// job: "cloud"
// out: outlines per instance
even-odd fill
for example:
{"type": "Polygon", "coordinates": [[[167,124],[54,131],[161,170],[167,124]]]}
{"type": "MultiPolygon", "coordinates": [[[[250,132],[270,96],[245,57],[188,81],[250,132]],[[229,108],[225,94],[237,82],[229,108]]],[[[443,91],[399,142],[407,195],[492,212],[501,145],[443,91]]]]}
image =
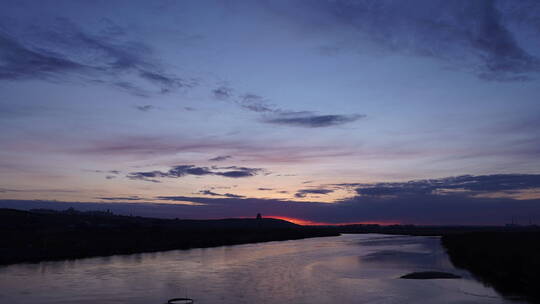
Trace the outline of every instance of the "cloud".
{"type": "Polygon", "coordinates": [[[240,95],[240,100],[236,102],[241,106],[241,107],[250,111],[259,113],[276,112],[280,112],[280,110],[271,105],[267,104],[267,101],[262,97],[258,95],[252,94],[246,94],[241,96],[240,95]]]}
{"type": "Polygon", "coordinates": [[[470,72],[481,79],[489,81],[527,81],[540,71],[539,60],[528,47],[527,38],[518,37],[517,28],[523,34],[528,33],[530,38],[537,37],[540,32],[537,21],[540,16],[540,8],[535,1],[468,1],[418,0],[413,7],[406,2],[387,0],[362,0],[354,1],[344,0],[328,1],[306,1],[303,5],[287,5],[287,13],[297,22],[303,23],[301,29],[310,24],[309,31],[320,30],[325,36],[339,30],[338,39],[328,45],[324,45],[319,49],[328,50],[326,54],[338,54],[340,50],[367,49],[367,41],[374,45],[377,53],[394,52],[437,59],[444,65],[470,72]],[[323,28],[319,24],[330,24],[323,28]]]}
{"type": "Polygon", "coordinates": [[[199,193],[202,194],[212,196],[220,196],[222,195],[209,190],[200,190],[199,193]]]}
{"type": "Polygon", "coordinates": [[[192,80],[187,81],[183,79],[173,75],[168,75],[162,72],[153,71],[155,72],[143,70],[139,70],[139,75],[140,77],[156,84],[161,88],[161,93],[167,93],[174,89],[186,87],[187,88],[191,88],[197,85],[196,81],[192,79],[192,80]]]}
{"type": "MultiPolygon", "coordinates": [[[[293,111],[285,110],[270,104],[266,98],[252,93],[247,93],[238,97],[239,99],[232,101],[243,109],[253,112],[267,115],[260,120],[265,123],[309,128],[326,127],[341,125],[355,121],[367,116],[359,114],[345,115],[321,115],[311,111],[293,111]]],[[[233,97],[232,88],[223,86],[212,91],[216,99],[223,100],[229,100],[233,97]]]]}
{"type": "Polygon", "coordinates": [[[116,174],[116,175],[121,173],[121,171],[117,170],[85,170],[87,169],[83,170],[83,171],[88,172],[103,173],[116,174]]]}
{"type": "Polygon", "coordinates": [[[262,121],[266,123],[290,126],[312,128],[328,127],[341,125],[356,121],[366,117],[366,115],[355,114],[351,115],[317,115],[311,112],[292,112],[290,113],[283,113],[277,116],[264,118],[262,121]]]}
{"type": "Polygon", "coordinates": [[[105,177],[108,181],[109,180],[117,178],[121,171],[117,170],[82,170],[85,172],[102,173],[106,173],[105,177]]]}
{"type": "Polygon", "coordinates": [[[102,200],[115,201],[137,201],[142,200],[144,199],[137,196],[128,196],[126,197],[98,197],[96,198],[102,200]]]}
{"type": "Polygon", "coordinates": [[[192,165],[178,165],[165,172],[161,171],[132,172],[127,175],[127,178],[134,180],[141,180],[155,182],[160,182],[155,178],[178,178],[190,175],[195,176],[207,176],[205,175],[221,176],[231,178],[241,178],[254,176],[264,170],[260,168],[252,168],[232,166],[226,167],[219,167],[215,166],[209,167],[199,167],[192,165]]]}
{"type": "Polygon", "coordinates": [[[232,158],[232,156],[228,155],[222,155],[224,156],[219,156],[209,159],[209,161],[222,161],[227,160],[232,158]]]}
{"type": "Polygon", "coordinates": [[[268,188],[262,187],[257,189],[260,191],[271,191],[275,189],[271,188],[268,188]]]}
{"type": "Polygon", "coordinates": [[[222,195],[230,198],[245,198],[245,196],[228,193],[226,193],[222,195]]]}
{"type": "Polygon", "coordinates": [[[13,80],[29,78],[44,78],[49,77],[58,72],[67,72],[88,70],[89,68],[86,66],[52,54],[41,53],[27,48],[21,44],[14,38],[3,32],[0,32],[0,56],[2,64],[0,67],[0,80],[13,80]]]}
{"type": "Polygon", "coordinates": [[[131,155],[136,156],[159,155],[168,155],[186,151],[207,152],[213,152],[217,150],[232,150],[236,152],[247,150],[258,150],[258,147],[238,141],[224,141],[216,139],[211,140],[201,139],[191,139],[172,137],[146,136],[128,136],[124,137],[118,137],[105,140],[86,142],[84,147],[77,148],[70,151],[71,152],[94,155],[118,155],[122,156],[131,155]]]}
{"type": "Polygon", "coordinates": [[[205,195],[214,196],[218,196],[232,198],[244,198],[245,196],[233,194],[229,193],[221,194],[208,190],[202,190],[198,192],[205,195]]]}
{"type": "Polygon", "coordinates": [[[150,172],[135,172],[129,173],[126,177],[133,180],[140,180],[147,181],[155,183],[159,183],[162,182],[154,178],[159,177],[163,177],[165,173],[158,171],[152,171],[150,172]]]}
{"type": "Polygon", "coordinates": [[[497,175],[483,175],[479,176],[467,175],[439,179],[417,180],[399,183],[379,183],[371,185],[366,184],[356,189],[357,193],[361,195],[378,196],[421,195],[444,194],[451,192],[455,194],[461,193],[464,194],[476,194],[486,192],[493,192],[521,190],[540,188],[540,175],[530,174],[499,174],[497,175]]]}
{"type": "Polygon", "coordinates": [[[229,87],[223,86],[222,86],[212,90],[212,92],[215,98],[222,100],[224,100],[228,99],[233,96],[233,89],[229,87]]]}
{"type": "Polygon", "coordinates": [[[222,86],[212,90],[212,92],[215,98],[219,100],[230,100],[235,104],[246,110],[259,113],[268,112],[280,112],[280,110],[271,105],[267,104],[267,100],[261,96],[251,93],[247,93],[238,97],[239,98],[235,100],[231,100],[234,96],[232,88],[226,86],[222,86]]]}
{"type": "MultiPolygon", "coordinates": [[[[472,195],[464,195],[459,191],[450,191],[443,194],[437,191],[426,191],[428,184],[437,189],[466,189],[485,192],[507,190],[518,190],[540,188],[540,174],[498,174],[500,175],[464,176],[398,183],[363,184],[362,188],[366,189],[392,185],[395,191],[379,192],[371,192],[377,195],[361,195],[331,203],[289,201],[285,200],[245,198],[238,200],[227,198],[194,198],[179,196],[157,197],[164,200],[192,201],[205,204],[204,211],[222,212],[228,216],[248,216],[252,213],[260,212],[264,214],[297,218],[317,222],[336,223],[359,222],[392,222],[422,224],[438,224],[442,225],[459,224],[484,225],[509,223],[512,218],[527,224],[531,219],[536,223],[540,223],[540,198],[518,199],[510,197],[491,197],[472,195]],[[412,191],[396,191],[398,185],[404,188],[408,186],[412,191]]],[[[308,193],[324,194],[332,189],[301,189],[308,193]]],[[[346,186],[357,186],[357,183],[347,183],[346,186]]]]}
{"type": "Polygon", "coordinates": [[[355,121],[366,116],[358,114],[346,115],[321,115],[311,111],[291,111],[283,109],[269,103],[269,100],[259,95],[251,93],[247,93],[239,96],[237,100],[232,100],[233,94],[233,89],[226,86],[221,86],[212,91],[216,99],[223,100],[227,100],[231,102],[245,110],[266,115],[260,120],[265,123],[309,128],[326,127],[341,125],[355,121]]]}
{"type": "MultiPolygon", "coordinates": [[[[86,140],[62,150],[67,153],[81,155],[85,157],[95,157],[100,158],[104,156],[126,159],[146,159],[161,156],[171,156],[179,153],[192,152],[202,153],[208,155],[219,151],[225,155],[231,155],[236,159],[246,160],[256,163],[290,163],[315,162],[324,159],[334,159],[338,157],[349,157],[358,152],[350,142],[339,146],[319,145],[311,145],[304,143],[285,143],[277,140],[270,145],[266,142],[259,140],[252,141],[240,140],[231,140],[217,137],[193,138],[178,136],[161,135],[159,136],[116,136],[99,140],[86,140]]],[[[395,150],[386,149],[364,152],[365,156],[370,158],[377,157],[384,158],[389,156],[395,157],[400,155],[395,150]]],[[[58,148],[51,146],[49,142],[44,142],[43,145],[49,145],[51,150],[58,148]]],[[[290,174],[286,174],[280,176],[291,176],[290,174]]]]}
{"type": "Polygon", "coordinates": [[[325,195],[334,192],[334,190],[330,189],[300,189],[302,190],[298,190],[295,194],[295,197],[299,198],[303,198],[310,194],[321,194],[325,195]]]}
{"type": "Polygon", "coordinates": [[[0,188],[0,192],[7,193],[7,192],[26,193],[74,193],[78,193],[81,191],[70,189],[18,189],[0,188]]]}
{"type": "Polygon", "coordinates": [[[232,87],[222,86],[212,90],[212,92],[215,98],[219,100],[229,100],[235,104],[246,110],[259,113],[268,112],[280,112],[281,110],[274,107],[274,106],[267,104],[266,99],[261,96],[251,93],[247,93],[238,97],[239,98],[235,100],[231,100],[234,96],[232,87]]]}
{"type": "Polygon", "coordinates": [[[155,108],[153,105],[144,105],[140,106],[136,106],[136,110],[137,109],[143,112],[147,112],[155,108]]]}
{"type": "Polygon", "coordinates": [[[256,175],[264,170],[260,168],[236,167],[238,166],[231,166],[227,167],[211,167],[214,169],[218,169],[225,170],[227,171],[218,172],[214,172],[215,175],[219,175],[231,178],[238,178],[255,176],[256,175]]]}
{"type": "Polygon", "coordinates": [[[154,57],[150,48],[142,42],[128,40],[123,31],[104,31],[88,32],[66,19],[58,18],[53,24],[43,24],[28,28],[24,34],[18,33],[13,25],[12,29],[5,25],[0,30],[0,80],[18,81],[34,79],[53,82],[85,82],[106,85],[124,90],[138,96],[147,96],[155,92],[157,87],[158,93],[166,93],[181,88],[190,88],[197,85],[196,81],[183,79],[173,74],[165,72],[161,65],[154,57]]]}
{"type": "MultiPolygon", "coordinates": [[[[513,219],[518,223],[528,224],[531,219],[536,224],[540,224],[540,198],[518,199],[510,197],[491,197],[472,195],[464,195],[460,192],[449,191],[443,194],[438,191],[444,189],[465,189],[484,192],[506,190],[518,190],[538,188],[540,174],[505,174],[503,175],[462,176],[411,182],[364,184],[361,189],[376,188],[395,189],[387,192],[374,191],[374,195],[361,195],[331,203],[325,203],[314,201],[304,202],[274,199],[262,199],[246,197],[238,198],[229,193],[223,195],[211,191],[203,193],[212,197],[173,196],[169,195],[157,196],[154,200],[167,201],[167,204],[131,203],[105,203],[11,200],[0,200],[0,208],[28,209],[33,208],[51,208],[63,210],[71,207],[81,210],[94,210],[111,209],[113,213],[172,218],[208,218],[251,217],[258,213],[269,216],[279,216],[302,219],[314,222],[335,223],[378,222],[433,225],[488,225],[509,223],[513,219]],[[401,188],[414,189],[405,191],[396,191],[401,188]]],[[[111,200],[121,200],[121,197],[107,197],[111,200]]]]}
{"type": "Polygon", "coordinates": [[[172,168],[163,176],[170,177],[182,177],[188,175],[194,175],[198,176],[207,175],[211,175],[214,173],[207,167],[197,167],[193,165],[180,165],[172,168]]]}

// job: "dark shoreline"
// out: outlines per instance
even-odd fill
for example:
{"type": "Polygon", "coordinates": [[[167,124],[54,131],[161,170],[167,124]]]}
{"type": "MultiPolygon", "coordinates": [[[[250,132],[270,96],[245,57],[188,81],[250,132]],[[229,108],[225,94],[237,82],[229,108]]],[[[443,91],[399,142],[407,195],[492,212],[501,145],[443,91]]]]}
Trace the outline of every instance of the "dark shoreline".
{"type": "Polygon", "coordinates": [[[540,303],[540,233],[536,228],[536,231],[516,231],[478,232],[455,235],[444,235],[441,240],[442,244],[446,249],[451,261],[456,267],[468,270],[479,280],[492,287],[503,296],[509,299],[521,299],[533,303],[540,303]]]}
{"type": "Polygon", "coordinates": [[[10,209],[0,209],[0,265],[70,259],[182,249],[202,248],[262,242],[290,240],[307,238],[340,235],[335,231],[311,227],[304,227],[282,220],[270,219],[181,220],[135,217],[115,215],[105,212],[79,212],[72,210],[62,212],[43,210],[30,212],[10,209]]]}

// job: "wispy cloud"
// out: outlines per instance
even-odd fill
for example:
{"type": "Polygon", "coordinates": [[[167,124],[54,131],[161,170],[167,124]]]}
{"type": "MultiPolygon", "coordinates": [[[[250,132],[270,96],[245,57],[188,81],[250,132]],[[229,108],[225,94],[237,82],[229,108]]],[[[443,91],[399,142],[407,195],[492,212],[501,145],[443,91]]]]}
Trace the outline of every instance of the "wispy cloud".
{"type": "Polygon", "coordinates": [[[258,95],[249,93],[241,96],[237,103],[243,108],[250,111],[260,113],[279,112],[280,110],[269,104],[267,102],[263,97],[258,95]]]}
{"type": "Polygon", "coordinates": [[[232,158],[232,156],[228,155],[222,155],[224,156],[219,156],[209,159],[209,161],[224,161],[232,158]]]}
{"type": "Polygon", "coordinates": [[[156,170],[157,171],[137,172],[132,172],[127,175],[128,178],[134,180],[141,180],[155,182],[160,182],[155,178],[178,178],[188,176],[208,176],[206,175],[221,176],[231,178],[242,178],[255,176],[264,170],[260,168],[251,168],[234,166],[222,167],[213,166],[211,167],[199,167],[192,165],[178,165],[165,172],[156,170]]]}
{"type": "MultiPolygon", "coordinates": [[[[0,30],[0,80],[24,80],[35,79],[54,82],[73,82],[82,81],[97,84],[102,84],[118,88],[139,96],[147,96],[155,92],[156,86],[158,93],[166,93],[181,88],[190,88],[198,84],[194,79],[184,79],[164,70],[160,63],[156,60],[149,46],[139,41],[128,40],[123,31],[111,31],[103,30],[90,33],[66,19],[56,19],[55,23],[44,26],[31,27],[29,32],[24,35],[19,35],[16,30],[5,24],[0,30]]],[[[108,27],[118,27],[109,23],[108,27]]]]}
{"type": "Polygon", "coordinates": [[[84,170],[82,171],[88,172],[101,173],[105,173],[105,179],[110,180],[117,178],[121,171],[117,170],[84,170]]]}
{"type": "Polygon", "coordinates": [[[522,32],[529,31],[533,36],[540,34],[537,23],[540,13],[540,8],[535,1],[463,1],[423,0],[415,1],[414,7],[405,2],[386,0],[369,0],[351,1],[345,0],[323,1],[310,1],[308,5],[287,6],[291,17],[297,22],[306,22],[313,25],[309,30],[324,29],[327,35],[329,28],[317,26],[324,20],[338,28],[341,33],[347,32],[351,35],[340,35],[341,39],[333,44],[324,45],[320,48],[328,55],[337,54],[341,50],[357,49],[359,44],[366,50],[365,40],[377,47],[377,52],[396,52],[438,59],[443,65],[464,70],[474,74],[479,78],[489,81],[526,81],[535,77],[540,70],[540,61],[515,34],[518,27],[522,32]]]}
{"type": "Polygon", "coordinates": [[[139,106],[136,106],[135,108],[140,111],[145,112],[147,112],[155,108],[153,105],[143,105],[139,106]]]}
{"type": "Polygon", "coordinates": [[[71,152],[85,154],[108,155],[117,155],[121,156],[134,155],[142,156],[147,155],[168,155],[180,152],[192,151],[213,152],[217,150],[229,150],[236,152],[243,150],[255,150],[260,148],[253,145],[238,141],[227,141],[216,139],[191,139],[171,137],[149,136],[129,136],[127,137],[120,137],[103,140],[88,142],[82,147],[71,150],[71,152]]]}
{"type": "Polygon", "coordinates": [[[261,113],[268,112],[280,112],[281,110],[272,105],[268,104],[268,101],[264,97],[251,93],[247,93],[239,96],[235,96],[233,88],[226,86],[221,86],[211,91],[215,98],[219,100],[229,101],[245,110],[261,113]]]}
{"type": "Polygon", "coordinates": [[[355,114],[351,115],[320,115],[310,112],[292,112],[290,113],[283,113],[270,117],[264,118],[262,122],[272,124],[301,127],[312,128],[335,126],[341,125],[353,122],[366,117],[366,115],[355,114]]]}
{"type": "Polygon", "coordinates": [[[0,188],[0,192],[7,193],[11,192],[16,193],[77,193],[81,192],[79,190],[67,189],[20,189],[4,188],[0,188]]]}
{"type": "Polygon", "coordinates": [[[96,156],[100,157],[104,155],[111,157],[143,158],[172,155],[182,152],[195,152],[214,153],[220,150],[234,157],[256,161],[285,163],[312,161],[327,158],[332,158],[351,155],[351,148],[346,146],[338,147],[323,145],[316,146],[294,145],[285,145],[277,141],[270,146],[261,142],[249,142],[237,140],[227,140],[219,138],[198,138],[192,139],[183,137],[161,136],[123,136],[94,141],[86,141],[77,147],[71,147],[65,150],[66,152],[88,156],[96,156]]]}
{"type": "Polygon", "coordinates": [[[285,110],[269,103],[269,100],[259,95],[248,93],[235,97],[232,88],[223,86],[212,90],[216,99],[231,101],[242,109],[265,115],[261,119],[262,122],[272,124],[298,127],[315,128],[337,126],[356,121],[367,116],[362,114],[338,115],[325,115],[312,111],[293,111],[285,110]]]}
{"type": "Polygon", "coordinates": [[[97,197],[97,199],[109,201],[138,201],[143,200],[143,198],[136,196],[128,196],[124,197],[97,197]]]}
{"type": "Polygon", "coordinates": [[[298,190],[295,194],[295,197],[299,198],[303,198],[311,194],[320,194],[325,195],[334,192],[334,190],[330,189],[300,189],[302,190],[298,190]]]}
{"type": "Polygon", "coordinates": [[[202,190],[198,192],[201,194],[211,196],[217,196],[231,198],[244,198],[245,196],[228,193],[221,194],[219,193],[214,192],[210,190],[202,190]]]}
{"type": "Polygon", "coordinates": [[[221,86],[213,90],[212,91],[212,92],[215,98],[222,100],[226,100],[232,97],[233,95],[233,89],[229,87],[225,86],[221,86]]]}
{"type": "Polygon", "coordinates": [[[521,190],[536,188],[540,188],[540,175],[530,174],[499,174],[497,175],[483,175],[479,176],[467,175],[439,179],[419,180],[415,180],[406,182],[367,184],[361,186],[356,189],[357,193],[361,195],[378,196],[393,196],[416,195],[446,194],[448,193],[461,194],[468,194],[466,195],[490,192],[521,190]]]}
{"type": "Polygon", "coordinates": [[[219,175],[231,178],[236,178],[249,177],[257,175],[257,174],[265,172],[265,170],[260,168],[253,168],[234,166],[229,166],[227,167],[212,167],[213,170],[224,170],[226,171],[218,172],[214,172],[215,175],[219,175]]]}

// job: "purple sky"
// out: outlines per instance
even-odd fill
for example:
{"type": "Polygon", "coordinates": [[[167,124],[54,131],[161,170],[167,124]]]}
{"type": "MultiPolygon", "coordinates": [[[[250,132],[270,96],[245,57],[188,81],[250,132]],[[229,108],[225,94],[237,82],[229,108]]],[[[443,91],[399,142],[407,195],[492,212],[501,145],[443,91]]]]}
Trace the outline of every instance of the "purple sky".
{"type": "Polygon", "coordinates": [[[62,208],[72,203],[81,208],[114,207],[117,212],[183,218],[215,218],[263,214],[302,219],[315,222],[390,222],[438,224],[502,224],[515,219],[540,222],[540,2],[533,0],[507,1],[385,0],[319,1],[3,1],[0,19],[0,207],[32,208],[36,205],[62,208]]]}

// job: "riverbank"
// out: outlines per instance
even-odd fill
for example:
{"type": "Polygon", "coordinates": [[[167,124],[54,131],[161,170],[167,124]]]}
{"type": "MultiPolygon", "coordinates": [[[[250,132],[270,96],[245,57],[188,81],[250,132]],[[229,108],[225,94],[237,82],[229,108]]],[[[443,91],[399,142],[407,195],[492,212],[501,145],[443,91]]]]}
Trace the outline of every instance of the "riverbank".
{"type": "Polygon", "coordinates": [[[540,231],[502,231],[497,232],[479,232],[442,236],[442,244],[446,249],[453,264],[457,267],[466,269],[480,280],[493,287],[501,294],[509,298],[523,298],[532,303],[540,303],[540,246],[540,231]]]}
{"type": "Polygon", "coordinates": [[[45,210],[24,211],[9,209],[0,209],[0,264],[9,264],[25,262],[33,262],[136,253],[181,249],[199,248],[262,242],[299,239],[312,237],[337,236],[339,232],[313,227],[305,227],[277,219],[242,219],[196,220],[160,219],[114,215],[108,212],[79,212],[75,210],[59,211],[45,210]]]}
{"type": "Polygon", "coordinates": [[[302,226],[281,220],[268,218],[257,219],[187,220],[150,218],[115,215],[109,212],[79,212],[75,210],[60,211],[44,210],[23,211],[11,209],[0,209],[0,264],[8,264],[57,260],[182,249],[199,248],[273,241],[278,241],[337,235],[341,233],[370,233],[412,235],[431,235],[442,236],[441,241],[455,266],[466,269],[507,297],[524,297],[534,303],[540,303],[540,291],[535,287],[540,285],[540,228],[534,226],[508,227],[457,227],[397,225],[389,226],[366,225],[324,226],[302,226]]]}

